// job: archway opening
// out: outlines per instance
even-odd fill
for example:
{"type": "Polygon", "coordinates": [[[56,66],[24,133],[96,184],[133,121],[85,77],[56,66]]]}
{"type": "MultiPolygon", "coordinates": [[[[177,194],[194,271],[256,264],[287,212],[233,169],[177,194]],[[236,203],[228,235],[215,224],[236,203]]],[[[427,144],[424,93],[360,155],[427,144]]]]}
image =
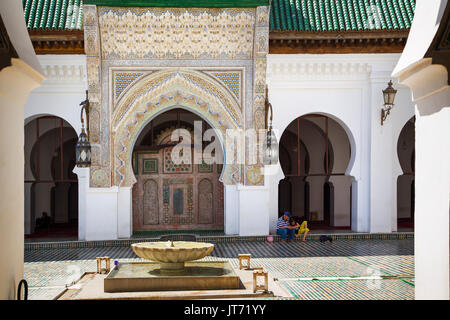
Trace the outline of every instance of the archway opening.
{"type": "Polygon", "coordinates": [[[188,232],[192,231],[223,233],[224,227],[224,184],[219,180],[223,167],[223,151],[219,139],[207,121],[190,111],[180,108],[174,108],[155,117],[144,127],[136,140],[132,155],[132,166],[136,181],[132,190],[133,235],[140,235],[152,234],[174,230],[188,232]],[[176,129],[181,129],[191,139],[190,143],[186,143],[184,135],[173,142],[172,135],[176,129]],[[175,146],[181,142],[185,148],[181,151],[175,146]],[[174,159],[177,153],[182,159],[181,163],[174,159]],[[195,149],[194,142],[200,141],[199,149],[195,149]],[[190,159],[183,156],[185,151],[190,154],[190,159]],[[212,135],[212,139],[206,139],[208,135],[212,135]],[[196,133],[201,135],[193,139],[196,133]]]}
{"type": "Polygon", "coordinates": [[[25,226],[25,237],[27,241],[77,240],[78,236],[78,176],[72,172],[75,166],[75,147],[77,140],[77,134],[70,124],[61,118],[54,116],[41,116],[25,124],[25,179],[24,183],[25,193],[25,226]]]}
{"type": "Polygon", "coordinates": [[[398,157],[403,174],[398,177],[397,182],[397,231],[412,231],[414,228],[414,206],[415,196],[414,192],[415,188],[415,115],[406,123],[400,133],[397,145],[397,151],[398,157]]]}
{"type": "Polygon", "coordinates": [[[290,211],[293,217],[300,216],[305,217],[313,229],[351,229],[351,188],[352,178],[345,174],[351,158],[351,144],[345,129],[336,121],[327,116],[318,114],[310,114],[298,118],[291,122],[284,132],[280,140],[280,164],[286,178],[279,182],[279,217],[286,211],[290,211]]]}

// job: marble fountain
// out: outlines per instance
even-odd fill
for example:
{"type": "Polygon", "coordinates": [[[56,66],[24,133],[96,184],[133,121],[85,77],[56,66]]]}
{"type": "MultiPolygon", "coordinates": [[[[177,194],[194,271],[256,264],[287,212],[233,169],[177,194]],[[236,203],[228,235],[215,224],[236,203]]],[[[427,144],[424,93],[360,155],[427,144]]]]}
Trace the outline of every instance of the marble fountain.
{"type": "Polygon", "coordinates": [[[104,279],[104,292],[136,292],[170,290],[210,290],[239,289],[242,285],[239,277],[227,261],[197,261],[207,256],[213,251],[215,245],[208,243],[180,241],[169,241],[165,242],[145,242],[132,244],[131,246],[136,255],[146,260],[145,262],[118,263],[104,279]]]}
{"type": "Polygon", "coordinates": [[[201,259],[210,255],[215,246],[209,243],[177,241],[157,242],[147,242],[132,244],[132,250],[145,261],[133,262],[115,262],[113,268],[105,275],[102,271],[92,272],[85,272],[81,278],[73,285],[68,287],[54,299],[61,300],[92,300],[149,299],[153,300],[182,299],[223,299],[250,298],[279,296],[290,297],[290,293],[286,291],[272,278],[268,278],[271,290],[255,291],[255,278],[254,271],[262,267],[254,267],[250,269],[233,268],[228,261],[201,259]]]}

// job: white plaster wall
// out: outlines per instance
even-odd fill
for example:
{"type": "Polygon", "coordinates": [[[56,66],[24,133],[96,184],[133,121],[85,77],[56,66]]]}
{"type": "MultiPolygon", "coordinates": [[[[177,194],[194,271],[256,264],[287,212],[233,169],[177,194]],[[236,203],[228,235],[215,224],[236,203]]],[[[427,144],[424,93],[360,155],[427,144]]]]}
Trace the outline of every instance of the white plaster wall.
{"type": "Polygon", "coordinates": [[[381,108],[384,102],[382,96],[382,92],[387,86],[388,81],[392,78],[391,74],[397,60],[395,59],[388,64],[371,75],[371,107],[372,119],[371,146],[371,226],[370,231],[374,233],[381,232],[390,232],[397,231],[397,179],[402,172],[398,157],[397,146],[399,136],[402,129],[405,124],[410,118],[414,116],[414,105],[412,101],[410,91],[406,86],[398,84],[393,78],[394,86],[397,90],[397,94],[395,100],[395,105],[385,122],[381,126],[381,108]]]}
{"type": "MultiPolygon", "coordinates": [[[[346,174],[352,176],[353,193],[352,198],[352,230],[360,232],[390,232],[396,230],[397,206],[396,196],[397,178],[401,173],[396,150],[398,136],[403,126],[414,114],[414,108],[408,87],[393,84],[398,90],[395,107],[385,125],[381,126],[380,121],[381,107],[383,103],[382,90],[386,88],[392,72],[400,56],[399,54],[360,54],[302,55],[268,55],[268,73],[269,97],[274,110],[273,127],[280,132],[278,138],[291,121],[300,116],[310,113],[321,113],[329,116],[343,126],[350,140],[352,152],[350,162],[346,174]]],[[[278,198],[277,187],[278,179],[271,179],[270,187],[271,201],[276,203],[278,198]]],[[[271,209],[270,216],[273,223],[278,212],[271,209]]]]}
{"type": "Polygon", "coordinates": [[[226,235],[239,235],[239,193],[237,185],[224,185],[224,225],[225,231],[224,229],[226,235]]]}
{"type": "Polygon", "coordinates": [[[25,124],[37,117],[43,115],[54,115],[62,118],[68,122],[75,130],[78,135],[81,131],[80,110],[79,104],[86,99],[85,90],[87,89],[86,70],[86,55],[38,55],[38,59],[43,69],[47,79],[43,81],[43,85],[32,91],[28,98],[25,108],[25,124]]]}
{"type": "MultiPolygon", "coordinates": [[[[361,55],[268,55],[268,75],[269,95],[274,111],[273,127],[282,133],[290,122],[300,116],[311,113],[320,113],[330,116],[345,128],[352,145],[352,160],[347,172],[360,182],[357,186],[360,196],[354,216],[358,218],[353,225],[355,231],[369,231],[368,199],[369,195],[369,173],[368,160],[370,155],[367,141],[370,137],[367,131],[370,126],[368,115],[364,110],[368,108],[368,95],[370,64],[372,56],[365,57],[361,55]]],[[[271,201],[276,202],[275,192],[278,181],[273,179],[270,186],[271,201]]],[[[275,216],[277,212],[271,212],[271,216],[275,216]]]]}
{"type": "MultiPolygon", "coordinates": [[[[268,194],[269,190],[267,187],[251,187],[239,185],[238,187],[239,195],[239,235],[244,236],[255,236],[268,235],[270,228],[269,221],[270,223],[269,214],[269,203],[270,199],[268,194]]],[[[267,177],[265,183],[267,186],[267,177]]]]}
{"type": "Polygon", "coordinates": [[[86,193],[86,212],[84,217],[85,225],[85,240],[106,240],[117,239],[119,238],[118,229],[118,187],[113,187],[111,188],[89,188],[86,193]]]}

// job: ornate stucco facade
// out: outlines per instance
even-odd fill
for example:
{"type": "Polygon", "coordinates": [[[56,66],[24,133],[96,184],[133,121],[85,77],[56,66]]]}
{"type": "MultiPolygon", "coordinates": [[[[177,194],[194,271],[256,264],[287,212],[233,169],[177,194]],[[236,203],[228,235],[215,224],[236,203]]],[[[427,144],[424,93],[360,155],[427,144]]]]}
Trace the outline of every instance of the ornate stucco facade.
{"type": "MultiPolygon", "coordinates": [[[[132,186],[134,179],[131,170],[130,156],[136,137],[149,120],[157,114],[176,105],[192,110],[207,119],[210,124],[220,132],[225,150],[226,129],[264,129],[264,110],[266,59],[268,51],[269,7],[234,9],[204,9],[132,8],[98,7],[94,5],[84,5],[84,24],[87,62],[89,97],[92,106],[90,132],[93,163],[90,174],[90,186],[95,187],[132,186]]],[[[222,181],[227,184],[262,185],[261,164],[243,165],[226,159],[227,166],[222,181]]]]}

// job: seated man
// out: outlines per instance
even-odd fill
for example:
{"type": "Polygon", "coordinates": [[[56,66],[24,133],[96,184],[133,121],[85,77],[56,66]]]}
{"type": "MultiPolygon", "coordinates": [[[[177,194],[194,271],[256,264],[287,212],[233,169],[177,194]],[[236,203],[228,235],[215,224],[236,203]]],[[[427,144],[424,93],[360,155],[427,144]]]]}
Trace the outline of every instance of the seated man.
{"type": "Polygon", "coordinates": [[[286,242],[286,238],[290,241],[293,239],[296,228],[291,226],[289,222],[290,218],[290,213],[286,210],[283,215],[278,219],[277,226],[277,235],[281,235],[282,241],[282,242],[286,242]]]}

